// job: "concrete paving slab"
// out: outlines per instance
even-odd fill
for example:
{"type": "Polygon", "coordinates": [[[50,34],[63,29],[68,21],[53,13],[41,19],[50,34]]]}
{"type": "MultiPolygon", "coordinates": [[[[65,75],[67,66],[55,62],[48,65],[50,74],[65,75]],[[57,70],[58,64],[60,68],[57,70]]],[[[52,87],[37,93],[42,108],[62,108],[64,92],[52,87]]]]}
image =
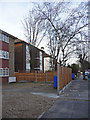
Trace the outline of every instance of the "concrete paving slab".
{"type": "Polygon", "coordinates": [[[73,106],[72,118],[88,118],[88,101],[77,101],[79,100],[75,101],[75,102],[73,106]]]}
{"type": "Polygon", "coordinates": [[[68,100],[62,100],[61,102],[61,99],[58,103],[56,102],[54,106],[50,107],[52,108],[48,110],[51,112],[59,112],[63,113],[61,112],[65,113],[68,112],[66,113],[71,113],[73,109],[72,107],[73,103],[73,101],[68,101],[70,100],[66,101],[68,100]],[[67,102],[68,102],[68,103],[67,104],[67,102]],[[58,108],[58,106],[59,106],[59,107],[58,108]],[[65,106],[65,107],[64,108],[64,106],[65,106]]]}
{"type": "Polygon", "coordinates": [[[71,118],[71,114],[65,113],[55,113],[51,112],[50,114],[46,113],[44,114],[42,118],[71,118]]]}
{"type": "Polygon", "coordinates": [[[54,94],[55,93],[51,93],[39,92],[30,92],[31,94],[38,95],[50,98],[59,98],[59,95],[58,97],[56,93],[54,94]]]}
{"type": "Polygon", "coordinates": [[[71,85],[67,88],[63,91],[65,92],[61,92],[63,93],[59,96],[62,98],[63,97],[69,99],[67,98],[74,99],[84,99],[88,100],[88,81],[82,80],[78,81],[80,80],[76,80],[72,81],[71,85]]]}
{"type": "Polygon", "coordinates": [[[69,87],[68,87],[64,90],[65,91],[61,93],[59,98],[58,99],[50,109],[44,114],[43,115],[41,118],[88,118],[89,113],[87,112],[89,111],[88,107],[89,105],[87,104],[90,104],[90,100],[88,98],[88,92],[89,94],[88,86],[88,82],[89,81],[85,80],[80,79],[83,77],[79,78],[78,80],[73,80],[69,87]]]}
{"type": "Polygon", "coordinates": [[[54,106],[51,107],[48,112],[43,115],[43,118],[53,118],[54,117],[55,118],[59,118],[57,117],[62,118],[88,118],[88,101],[86,102],[87,101],[82,101],[74,100],[76,101],[70,100],[66,100],[68,101],[64,100],[63,101],[59,100],[61,101],[55,103],[54,106]],[[51,117],[50,116],[51,114],[51,117]]]}

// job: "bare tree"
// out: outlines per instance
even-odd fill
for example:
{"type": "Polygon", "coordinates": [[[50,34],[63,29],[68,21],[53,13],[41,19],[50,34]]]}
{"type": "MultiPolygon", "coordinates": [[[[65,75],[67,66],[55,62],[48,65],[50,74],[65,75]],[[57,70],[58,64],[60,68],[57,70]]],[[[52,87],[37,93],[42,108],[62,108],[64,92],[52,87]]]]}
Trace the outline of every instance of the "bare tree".
{"type": "Polygon", "coordinates": [[[66,62],[69,55],[69,54],[73,53],[73,50],[71,49],[73,40],[85,26],[86,28],[88,24],[87,17],[87,13],[86,15],[87,9],[87,5],[86,3],[82,3],[76,8],[74,8],[70,10],[68,6],[71,4],[67,3],[61,2],[56,3],[55,1],[55,3],[51,2],[52,3],[46,2],[45,2],[41,4],[37,4],[35,9],[37,10],[39,14],[39,18],[40,18],[44,21],[46,26],[48,29],[49,30],[51,29],[52,31],[47,33],[52,34],[54,34],[50,36],[50,42],[49,46],[50,46],[54,39],[53,38],[55,38],[55,41],[56,39],[54,46],[54,50],[51,45],[50,49],[51,48],[52,50],[50,51],[52,51],[54,55],[57,60],[58,61],[62,64],[65,65],[66,62]],[[67,51],[69,47],[70,51],[68,53],[67,51]],[[64,17],[63,15],[64,13],[64,17]],[[55,37],[52,37],[53,36],[55,37]]]}
{"type": "Polygon", "coordinates": [[[26,37],[29,44],[30,42],[30,44],[38,47],[40,43],[45,35],[45,32],[43,28],[44,26],[41,19],[39,19],[39,17],[36,11],[32,10],[33,11],[29,11],[29,13],[27,17],[25,17],[23,23],[22,21],[23,24],[25,33],[24,34],[26,37]]]}
{"type": "Polygon", "coordinates": [[[52,56],[50,61],[51,67],[54,71],[55,70],[56,58],[57,44],[57,37],[55,33],[52,34],[53,31],[54,33],[54,31],[50,29],[49,28],[47,37],[48,41],[48,44],[47,45],[49,49],[50,56],[52,56]]]}
{"type": "Polygon", "coordinates": [[[28,62],[30,63],[30,69],[32,70],[34,62],[33,64],[33,61],[32,57],[33,57],[31,49],[31,45],[38,47],[43,39],[45,35],[46,31],[46,29],[44,29],[44,25],[42,19],[39,19],[39,17],[37,13],[37,11],[36,11],[33,9],[32,9],[27,16],[28,17],[25,17],[22,23],[24,28],[24,34],[26,38],[29,45],[28,46],[27,50],[25,51],[30,52],[26,54],[28,54],[27,61],[28,62]]]}

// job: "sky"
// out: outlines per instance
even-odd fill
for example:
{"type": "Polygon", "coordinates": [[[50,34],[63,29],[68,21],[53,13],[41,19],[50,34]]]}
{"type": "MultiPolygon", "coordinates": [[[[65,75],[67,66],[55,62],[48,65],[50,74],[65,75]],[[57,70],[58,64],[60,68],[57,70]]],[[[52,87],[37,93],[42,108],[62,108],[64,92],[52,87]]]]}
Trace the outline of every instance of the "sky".
{"type": "MultiPolygon", "coordinates": [[[[30,2],[27,0],[26,1],[22,0],[18,0],[18,2],[15,0],[15,1],[13,0],[13,2],[6,0],[0,0],[0,17],[1,15],[0,20],[0,29],[20,39],[26,41],[26,39],[24,35],[24,29],[22,23],[22,22],[27,15],[29,11],[32,7],[33,5],[32,3],[33,1],[30,1],[30,2]]],[[[48,45],[44,43],[46,42],[44,41],[40,44],[39,48],[44,47],[45,47],[48,45]]],[[[35,2],[35,0],[34,1],[35,2]]]]}
{"type": "MultiPolygon", "coordinates": [[[[0,29],[1,29],[19,38],[24,40],[25,39],[24,34],[24,30],[22,24],[21,20],[22,21],[24,19],[28,12],[32,7],[32,2],[39,1],[37,0],[0,0],[0,29]]],[[[47,1],[45,0],[38,0],[41,1],[47,1]]],[[[54,0],[57,1],[59,0],[54,0]]],[[[70,0],[65,0],[68,1],[70,0]]],[[[80,0],[75,0],[78,1],[80,0]]],[[[52,0],[48,0],[50,1],[52,0]]]]}
{"type": "Polygon", "coordinates": [[[19,38],[20,39],[24,40],[24,28],[23,30],[22,22],[21,22],[27,14],[31,7],[31,4],[30,4],[26,2],[0,2],[0,17],[1,15],[0,22],[0,29],[1,29],[19,38]]]}
{"type": "MultiPolygon", "coordinates": [[[[24,30],[21,20],[22,22],[25,17],[26,15],[27,17],[28,12],[32,7],[32,2],[38,2],[47,1],[47,0],[38,0],[40,1],[36,0],[0,0],[0,29],[20,39],[25,40],[24,31],[24,30]]],[[[74,4],[74,2],[79,2],[83,1],[81,2],[85,1],[84,2],[88,0],[72,0],[74,4]]],[[[45,49],[46,46],[44,41],[42,44],[41,42],[40,48],[42,45],[45,49]]],[[[71,0],[65,0],[64,1],[68,2],[71,0]]],[[[54,0],[57,1],[63,1],[61,0],[54,0]]],[[[49,0],[48,1],[52,1],[53,0],[49,0]]]]}

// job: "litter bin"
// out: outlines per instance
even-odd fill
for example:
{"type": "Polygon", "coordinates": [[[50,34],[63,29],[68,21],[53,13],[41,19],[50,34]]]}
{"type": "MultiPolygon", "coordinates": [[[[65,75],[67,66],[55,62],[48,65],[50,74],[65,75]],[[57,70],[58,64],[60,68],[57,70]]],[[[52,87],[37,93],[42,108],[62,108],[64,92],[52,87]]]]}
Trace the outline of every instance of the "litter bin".
{"type": "Polygon", "coordinates": [[[72,80],[74,80],[75,75],[76,74],[72,73],[72,80]]]}
{"type": "Polygon", "coordinates": [[[57,88],[57,76],[54,76],[54,80],[53,87],[56,88],[57,88]]]}

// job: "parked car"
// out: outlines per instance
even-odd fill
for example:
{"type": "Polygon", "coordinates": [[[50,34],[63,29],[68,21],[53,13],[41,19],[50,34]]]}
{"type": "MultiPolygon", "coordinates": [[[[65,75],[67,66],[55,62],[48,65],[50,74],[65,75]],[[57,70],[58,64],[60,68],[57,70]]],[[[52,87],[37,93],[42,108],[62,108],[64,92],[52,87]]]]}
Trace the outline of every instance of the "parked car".
{"type": "Polygon", "coordinates": [[[89,72],[87,70],[85,73],[85,78],[88,79],[89,72]]]}
{"type": "Polygon", "coordinates": [[[88,76],[89,72],[87,72],[89,71],[85,72],[85,76],[88,76]]]}
{"type": "Polygon", "coordinates": [[[88,80],[90,80],[90,74],[89,72],[87,79],[88,80]]]}

